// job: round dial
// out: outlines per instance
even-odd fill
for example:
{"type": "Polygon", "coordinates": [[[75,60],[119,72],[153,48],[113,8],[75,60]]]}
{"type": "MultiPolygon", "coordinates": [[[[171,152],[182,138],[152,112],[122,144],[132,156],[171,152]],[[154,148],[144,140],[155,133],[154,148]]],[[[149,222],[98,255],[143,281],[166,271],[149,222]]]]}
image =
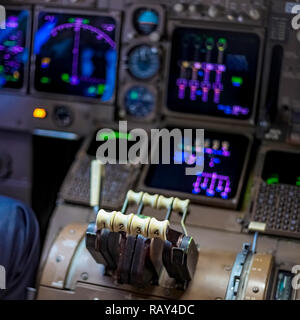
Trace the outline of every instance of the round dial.
{"type": "Polygon", "coordinates": [[[159,71],[160,65],[160,58],[158,48],[146,45],[141,45],[132,49],[129,54],[128,61],[128,67],[130,72],[134,77],[138,79],[145,80],[152,78],[159,71]]]}
{"type": "Polygon", "coordinates": [[[128,90],[125,95],[124,100],[126,110],[127,114],[136,117],[145,117],[152,113],[154,109],[155,103],[155,98],[153,94],[148,88],[141,86],[135,86],[128,89],[128,90]]]}
{"type": "Polygon", "coordinates": [[[159,24],[159,15],[156,10],[145,8],[141,8],[137,10],[136,10],[134,14],[134,24],[135,28],[139,34],[144,35],[148,35],[155,31],[157,28],[159,24]]]}
{"type": "Polygon", "coordinates": [[[57,106],[54,111],[54,119],[57,125],[63,127],[67,127],[71,125],[73,121],[73,116],[71,111],[68,107],[61,105],[63,106],[57,106]]]}

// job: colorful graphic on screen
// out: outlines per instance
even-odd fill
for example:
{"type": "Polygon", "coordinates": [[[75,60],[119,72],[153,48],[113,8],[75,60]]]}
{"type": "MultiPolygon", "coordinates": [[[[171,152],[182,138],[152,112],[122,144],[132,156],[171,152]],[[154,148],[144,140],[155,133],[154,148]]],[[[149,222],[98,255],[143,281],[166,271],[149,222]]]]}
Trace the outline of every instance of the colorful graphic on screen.
{"type": "Polygon", "coordinates": [[[29,12],[25,10],[6,10],[6,29],[2,29],[0,32],[0,88],[6,88],[19,89],[23,87],[24,83],[24,75],[25,65],[28,61],[29,54],[26,47],[29,12]]]}
{"type": "Polygon", "coordinates": [[[177,28],[173,33],[167,104],[168,108],[176,112],[180,112],[247,120],[251,115],[254,102],[258,57],[260,41],[258,36],[254,34],[236,32],[207,30],[191,28],[177,28]]]}
{"type": "Polygon", "coordinates": [[[171,152],[171,159],[170,164],[151,165],[145,182],[148,187],[175,191],[213,198],[220,198],[225,200],[234,198],[236,194],[245,160],[249,141],[245,136],[223,133],[212,132],[205,130],[204,150],[203,151],[204,155],[204,171],[196,176],[190,176],[185,174],[185,169],[195,163],[200,164],[203,159],[197,158],[197,154],[201,154],[201,150],[196,150],[196,145],[194,140],[189,143],[185,140],[184,144],[177,145],[171,152]],[[185,160],[183,164],[177,164],[181,160],[185,160]]]}
{"type": "Polygon", "coordinates": [[[35,36],[34,47],[34,53],[36,58],[35,85],[35,89],[39,91],[60,94],[74,95],[95,98],[103,102],[110,101],[113,97],[114,93],[117,61],[117,55],[115,38],[116,36],[116,22],[114,18],[106,16],[97,16],[60,13],[40,12],[38,20],[38,29],[35,36]]]}

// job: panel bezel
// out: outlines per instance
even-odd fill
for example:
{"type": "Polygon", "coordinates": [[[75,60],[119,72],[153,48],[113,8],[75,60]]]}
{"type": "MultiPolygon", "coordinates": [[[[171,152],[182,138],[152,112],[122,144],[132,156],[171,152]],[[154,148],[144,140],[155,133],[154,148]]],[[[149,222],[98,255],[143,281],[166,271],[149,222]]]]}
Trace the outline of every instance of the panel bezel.
{"type": "MultiPolygon", "coordinates": [[[[184,199],[186,198],[191,200],[191,202],[196,204],[213,206],[221,208],[237,209],[239,205],[242,201],[242,190],[246,182],[245,180],[251,152],[254,140],[253,134],[249,131],[242,130],[238,131],[226,126],[219,126],[217,127],[211,124],[207,123],[197,123],[199,124],[189,122],[189,125],[185,120],[179,121],[173,120],[172,122],[167,122],[162,126],[158,129],[161,129],[171,125],[175,128],[177,127],[180,128],[205,129],[221,133],[227,133],[245,136],[249,141],[243,165],[240,176],[240,180],[238,184],[237,189],[235,196],[231,199],[223,200],[225,199],[214,198],[182,192],[165,189],[160,189],[156,188],[148,187],[145,182],[147,176],[150,169],[151,164],[146,165],[143,169],[138,184],[138,190],[145,191],[151,193],[157,193],[162,194],[166,196],[171,196],[178,197],[184,199]]],[[[205,138],[205,131],[204,136],[205,138]]]]}
{"type": "Polygon", "coordinates": [[[117,79],[119,64],[120,43],[121,17],[121,12],[117,11],[112,11],[109,13],[98,10],[90,11],[92,10],[78,9],[68,9],[56,7],[36,6],[34,10],[33,21],[33,33],[31,62],[31,67],[30,72],[32,76],[30,80],[30,92],[33,96],[41,98],[42,97],[49,99],[56,99],[64,101],[74,102],[79,102],[88,103],[94,105],[113,105],[115,104],[117,88],[118,83],[117,79]],[[117,58],[116,74],[115,72],[116,79],[114,93],[110,101],[102,102],[92,98],[73,95],[54,93],[45,92],[36,90],[34,84],[34,79],[36,67],[35,60],[36,62],[36,57],[34,53],[34,48],[35,34],[38,28],[38,16],[41,11],[52,12],[58,14],[76,14],[85,15],[83,14],[99,17],[113,17],[116,21],[116,48],[118,59],[117,58]]]}
{"type": "Polygon", "coordinates": [[[205,23],[201,22],[196,24],[190,21],[182,20],[175,21],[171,19],[168,23],[168,36],[170,43],[170,50],[168,50],[168,54],[166,59],[165,74],[167,79],[169,78],[172,46],[171,45],[173,32],[177,28],[186,28],[208,29],[218,31],[222,30],[230,32],[249,33],[257,35],[260,40],[260,45],[258,54],[258,58],[256,78],[254,99],[253,100],[252,113],[249,119],[243,120],[231,118],[227,118],[197,114],[187,114],[170,110],[167,105],[167,100],[169,81],[167,80],[166,81],[163,99],[163,114],[167,116],[178,117],[187,119],[196,119],[204,121],[210,121],[231,124],[254,126],[259,102],[259,91],[262,68],[262,64],[263,56],[265,33],[263,28],[255,27],[249,27],[241,25],[239,26],[226,26],[225,28],[223,24],[207,22],[205,23]]]}

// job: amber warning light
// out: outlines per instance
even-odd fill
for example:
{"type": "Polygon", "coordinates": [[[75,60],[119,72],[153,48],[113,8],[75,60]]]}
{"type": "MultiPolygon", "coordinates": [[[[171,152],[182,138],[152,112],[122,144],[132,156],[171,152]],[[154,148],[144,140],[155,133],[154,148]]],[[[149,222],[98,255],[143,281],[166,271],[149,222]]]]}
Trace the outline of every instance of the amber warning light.
{"type": "Polygon", "coordinates": [[[43,108],[35,108],[33,112],[33,117],[36,118],[42,119],[46,118],[47,114],[46,110],[43,108]]]}

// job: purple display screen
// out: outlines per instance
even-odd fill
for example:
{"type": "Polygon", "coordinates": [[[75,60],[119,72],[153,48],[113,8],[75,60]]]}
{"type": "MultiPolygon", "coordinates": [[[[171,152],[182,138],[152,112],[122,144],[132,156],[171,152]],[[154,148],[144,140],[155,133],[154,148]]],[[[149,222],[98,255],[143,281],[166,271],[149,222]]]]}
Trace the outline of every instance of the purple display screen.
{"type": "Polygon", "coordinates": [[[0,88],[4,88],[21,89],[24,84],[24,77],[25,66],[28,61],[29,54],[28,53],[28,49],[26,48],[28,23],[29,19],[29,12],[25,10],[6,10],[6,28],[0,30],[0,88]]]}
{"type": "Polygon", "coordinates": [[[116,22],[114,18],[107,16],[101,16],[45,12],[40,12],[38,18],[38,29],[36,32],[34,42],[35,66],[35,89],[39,91],[59,94],[63,94],[94,98],[98,99],[103,102],[110,101],[114,94],[117,62],[116,37],[116,22]]]}
{"type": "Polygon", "coordinates": [[[145,183],[148,187],[175,191],[207,197],[214,198],[220,198],[225,200],[234,198],[236,195],[241,176],[242,169],[243,169],[249,144],[249,140],[246,136],[224,133],[219,133],[205,130],[204,137],[204,169],[202,173],[197,175],[186,175],[185,169],[190,166],[188,163],[203,162],[203,159],[195,159],[197,156],[195,141],[188,143],[176,145],[171,151],[170,164],[165,164],[151,165],[146,178],[145,183]],[[184,163],[178,164],[181,159],[185,159],[184,163]]]}
{"type": "Polygon", "coordinates": [[[208,30],[192,28],[178,28],[173,32],[167,103],[168,108],[173,111],[187,113],[222,117],[223,118],[247,119],[251,116],[254,102],[260,41],[256,34],[226,31],[208,30]]]}

